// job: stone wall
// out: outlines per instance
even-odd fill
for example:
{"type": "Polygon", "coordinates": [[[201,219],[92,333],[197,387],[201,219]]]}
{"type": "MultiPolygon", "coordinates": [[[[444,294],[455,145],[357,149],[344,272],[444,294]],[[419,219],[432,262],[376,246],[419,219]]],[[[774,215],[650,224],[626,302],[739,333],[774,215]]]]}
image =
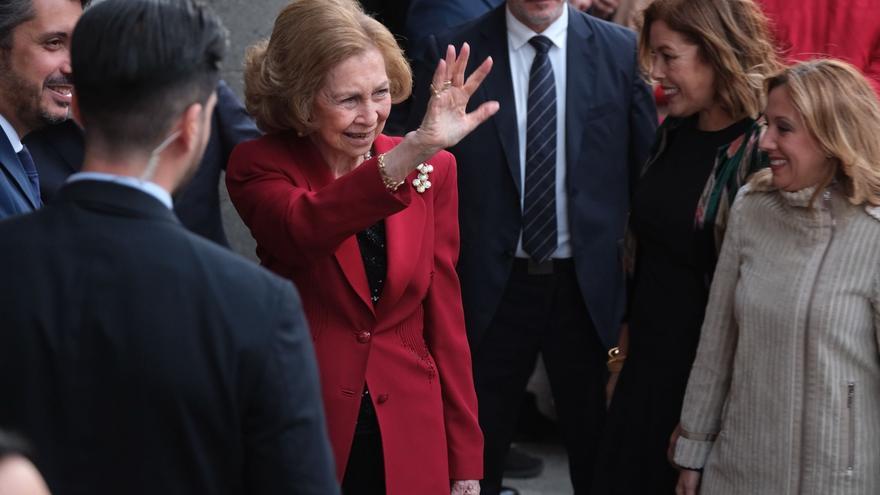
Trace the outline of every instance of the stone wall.
{"type": "MultiPolygon", "coordinates": [[[[210,0],[209,2],[222,19],[229,31],[230,45],[228,54],[224,65],[223,76],[226,81],[237,93],[241,98],[243,87],[242,74],[244,55],[247,47],[259,40],[267,38],[271,32],[275,16],[289,0],[210,0]]],[[[221,203],[226,233],[234,250],[243,255],[255,260],[255,244],[248,231],[239,218],[226,193],[225,183],[219,184],[221,195],[221,203]]]]}

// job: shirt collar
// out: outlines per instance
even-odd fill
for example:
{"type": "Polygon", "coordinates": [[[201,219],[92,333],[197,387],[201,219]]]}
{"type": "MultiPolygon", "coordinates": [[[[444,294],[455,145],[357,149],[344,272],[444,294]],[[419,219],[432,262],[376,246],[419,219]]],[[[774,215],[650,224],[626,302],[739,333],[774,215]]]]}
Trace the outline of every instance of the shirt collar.
{"type": "Polygon", "coordinates": [[[109,182],[137,189],[152,196],[161,202],[169,209],[173,209],[173,204],[171,195],[164,189],[155,183],[128,176],[123,176],[112,174],[96,172],[79,172],[71,175],[65,182],[68,183],[84,180],[91,180],[109,182]]]}
{"type": "Polygon", "coordinates": [[[541,33],[537,33],[515,18],[508,7],[506,7],[506,16],[508,39],[510,48],[517,51],[533,37],[540,34],[550,39],[557,48],[563,48],[566,41],[569,16],[567,1],[563,7],[562,15],[549,26],[541,33]]]}
{"type": "Polygon", "coordinates": [[[21,141],[20,137],[13,127],[6,118],[0,115],[0,126],[6,135],[8,140],[14,149],[15,153],[19,153],[23,149],[23,145],[21,141]]]}

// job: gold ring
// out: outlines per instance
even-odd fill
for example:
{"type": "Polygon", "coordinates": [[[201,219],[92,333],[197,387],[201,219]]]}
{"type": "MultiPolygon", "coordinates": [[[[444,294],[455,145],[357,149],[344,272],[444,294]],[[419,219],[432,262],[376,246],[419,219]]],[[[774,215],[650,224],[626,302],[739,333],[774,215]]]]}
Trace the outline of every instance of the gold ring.
{"type": "Polygon", "coordinates": [[[434,96],[438,96],[444,91],[452,86],[451,80],[445,80],[440,88],[437,88],[432,82],[430,85],[430,89],[434,96]]]}

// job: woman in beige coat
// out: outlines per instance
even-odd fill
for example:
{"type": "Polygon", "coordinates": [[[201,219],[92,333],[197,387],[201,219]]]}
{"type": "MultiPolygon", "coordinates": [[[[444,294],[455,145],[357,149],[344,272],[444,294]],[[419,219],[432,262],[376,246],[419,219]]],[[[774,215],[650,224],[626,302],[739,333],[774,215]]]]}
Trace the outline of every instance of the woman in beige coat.
{"type": "Polygon", "coordinates": [[[677,494],[880,495],[880,353],[877,348],[880,319],[880,105],[866,80],[852,67],[839,61],[825,60],[800,63],[768,80],[767,130],[760,147],[769,154],[771,166],[742,189],[732,209],[729,226],[716,271],[696,359],[688,383],[674,460],[682,469],[677,494]]]}

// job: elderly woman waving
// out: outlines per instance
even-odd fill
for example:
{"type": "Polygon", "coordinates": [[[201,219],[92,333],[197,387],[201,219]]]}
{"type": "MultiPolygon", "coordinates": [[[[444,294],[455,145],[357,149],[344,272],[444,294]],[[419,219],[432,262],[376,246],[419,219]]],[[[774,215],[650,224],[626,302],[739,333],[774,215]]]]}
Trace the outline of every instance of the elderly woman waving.
{"type": "Polygon", "coordinates": [[[349,0],[296,0],[279,13],[269,42],[250,49],[246,72],[246,103],[267,136],[236,147],[228,166],[227,186],[234,204],[257,241],[261,264],[298,284],[311,328],[320,369],[323,397],[340,480],[345,494],[477,494],[482,473],[482,442],[455,264],[459,249],[455,159],[441,149],[453,145],[497,111],[497,102],[488,102],[469,114],[464,107],[492,66],[488,59],[465,79],[469,48],[465,44],[458,55],[452,46],[434,73],[432,98],[420,128],[401,139],[381,134],[392,103],[408,97],[412,72],[390,32],[349,0]]]}

